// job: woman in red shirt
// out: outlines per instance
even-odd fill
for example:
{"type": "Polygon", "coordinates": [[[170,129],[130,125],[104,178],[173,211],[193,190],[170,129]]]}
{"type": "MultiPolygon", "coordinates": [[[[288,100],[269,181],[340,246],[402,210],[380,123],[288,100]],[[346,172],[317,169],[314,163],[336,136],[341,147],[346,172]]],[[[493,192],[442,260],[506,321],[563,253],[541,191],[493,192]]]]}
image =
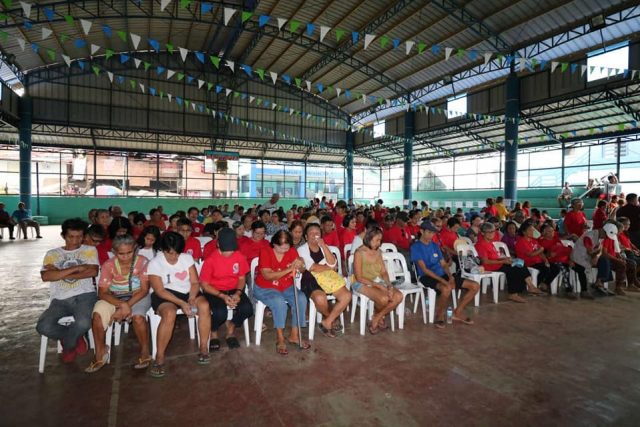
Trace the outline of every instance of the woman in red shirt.
{"type": "MultiPolygon", "coordinates": [[[[558,235],[551,224],[546,223],[541,226],[541,236],[538,240],[539,244],[544,248],[547,258],[551,264],[558,266],[562,275],[564,283],[566,287],[566,297],[573,300],[578,298],[574,292],[569,279],[569,273],[570,269],[574,264],[570,258],[572,250],[571,248],[563,245],[558,235]]],[[[586,283],[581,283],[581,288],[585,289],[586,283]]]]}
{"type": "MultiPolygon", "coordinates": [[[[297,294],[298,316],[293,311],[295,307],[294,277],[299,272],[303,271],[305,267],[304,261],[300,258],[296,250],[293,246],[292,237],[288,231],[280,230],[272,237],[270,246],[260,251],[258,268],[255,280],[254,293],[255,298],[271,309],[277,336],[276,351],[283,356],[288,354],[287,343],[298,343],[299,338],[298,331],[298,319],[299,317],[301,327],[305,327],[305,316],[307,304],[306,296],[301,292],[297,294]],[[287,304],[292,308],[292,318],[291,331],[289,337],[285,339],[284,330],[287,314],[287,304]]],[[[310,343],[303,341],[303,349],[310,349],[310,343]]]]}
{"type": "Polygon", "coordinates": [[[530,273],[526,267],[512,266],[512,258],[500,255],[493,244],[495,237],[496,230],[493,224],[486,222],[481,227],[481,233],[475,246],[478,255],[485,270],[490,272],[495,271],[500,271],[506,274],[507,291],[509,295],[508,299],[515,302],[524,303],[527,301],[518,294],[528,289],[530,293],[541,293],[538,289],[533,286],[530,273]]]}
{"type": "Polygon", "coordinates": [[[357,234],[356,229],[356,220],[354,216],[349,213],[343,220],[341,234],[340,243],[341,241],[340,253],[344,255],[344,246],[352,244],[353,240],[357,234]]]}
{"type": "Polygon", "coordinates": [[[531,215],[530,210],[531,206],[529,201],[524,201],[522,205],[522,210],[525,216],[525,218],[530,218],[531,215]]]}
{"type": "Polygon", "coordinates": [[[519,231],[520,237],[516,243],[516,255],[523,260],[526,267],[534,268],[539,271],[538,280],[538,288],[545,292],[549,289],[549,285],[559,273],[559,267],[555,264],[551,264],[544,253],[544,249],[534,237],[535,227],[531,221],[527,220],[521,226],[519,231]]]}

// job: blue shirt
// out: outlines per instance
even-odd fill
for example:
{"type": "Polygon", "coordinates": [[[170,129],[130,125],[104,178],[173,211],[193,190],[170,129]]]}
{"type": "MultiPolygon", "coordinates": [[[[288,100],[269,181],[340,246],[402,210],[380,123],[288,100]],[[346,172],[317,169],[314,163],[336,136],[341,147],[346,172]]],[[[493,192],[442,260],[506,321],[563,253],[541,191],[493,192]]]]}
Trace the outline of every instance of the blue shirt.
{"type": "Polygon", "coordinates": [[[12,217],[16,219],[19,222],[31,218],[30,212],[24,209],[22,210],[18,209],[13,212],[12,217]]]}
{"type": "MultiPolygon", "coordinates": [[[[440,262],[444,259],[441,251],[438,245],[432,241],[428,244],[425,244],[421,241],[417,241],[412,245],[410,250],[411,254],[411,261],[417,266],[417,261],[422,260],[430,271],[439,276],[443,276],[445,273],[440,262]]],[[[416,269],[419,276],[421,277],[426,274],[418,267],[416,269]]]]}

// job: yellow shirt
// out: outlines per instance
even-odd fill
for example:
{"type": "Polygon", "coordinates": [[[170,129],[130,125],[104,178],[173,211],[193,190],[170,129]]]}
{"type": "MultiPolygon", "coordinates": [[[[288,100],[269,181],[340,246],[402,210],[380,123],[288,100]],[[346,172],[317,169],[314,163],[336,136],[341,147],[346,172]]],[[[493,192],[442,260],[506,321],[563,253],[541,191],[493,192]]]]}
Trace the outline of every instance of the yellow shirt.
{"type": "Polygon", "coordinates": [[[497,203],[495,204],[498,214],[498,218],[502,221],[506,220],[507,217],[509,213],[509,211],[503,203],[497,203]]]}
{"type": "Polygon", "coordinates": [[[202,224],[205,225],[213,222],[213,219],[209,216],[204,219],[202,224]]]}
{"type": "Polygon", "coordinates": [[[430,214],[431,210],[428,208],[427,208],[422,211],[422,215],[423,219],[424,217],[428,217],[430,214]]]}

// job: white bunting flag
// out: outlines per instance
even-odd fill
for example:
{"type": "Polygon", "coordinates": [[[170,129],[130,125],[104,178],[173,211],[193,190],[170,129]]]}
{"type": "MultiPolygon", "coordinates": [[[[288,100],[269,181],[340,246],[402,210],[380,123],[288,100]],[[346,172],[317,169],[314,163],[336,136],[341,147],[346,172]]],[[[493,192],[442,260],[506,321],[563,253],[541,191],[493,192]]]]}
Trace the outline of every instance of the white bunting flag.
{"type": "Polygon", "coordinates": [[[284,25],[285,24],[287,20],[284,18],[277,18],[277,25],[279,30],[281,30],[284,25]]]}
{"type": "Polygon", "coordinates": [[[27,3],[23,1],[20,1],[20,4],[23,10],[24,14],[24,16],[28,18],[30,16],[32,5],[31,3],[27,3]]]}
{"type": "Polygon", "coordinates": [[[271,109],[274,110],[277,106],[277,104],[276,103],[272,103],[272,105],[271,109]]]}
{"type": "Polygon", "coordinates": [[[24,39],[20,37],[16,37],[16,41],[17,41],[22,51],[26,50],[25,49],[25,43],[26,43],[24,39]]]}
{"type": "Polygon", "coordinates": [[[492,54],[493,53],[485,53],[484,56],[484,65],[487,65],[490,60],[491,60],[492,54]]]}
{"type": "Polygon", "coordinates": [[[189,51],[186,49],[182,47],[179,47],[180,55],[183,61],[184,62],[185,62],[189,51]]]}
{"type": "Polygon", "coordinates": [[[44,40],[48,38],[53,32],[51,29],[44,27],[41,30],[42,36],[42,40],[44,40]]]}
{"type": "Polygon", "coordinates": [[[585,77],[584,76],[587,70],[587,66],[585,65],[581,65],[581,77],[585,77]]]}
{"type": "Polygon", "coordinates": [[[132,33],[130,33],[130,36],[135,50],[137,50],[140,42],[141,41],[141,37],[139,35],[132,33]]]}
{"type": "Polygon", "coordinates": [[[446,48],[445,49],[445,60],[449,60],[450,57],[453,50],[453,48],[448,47],[446,48]]]}
{"type": "Polygon", "coordinates": [[[195,103],[191,103],[192,108],[195,112],[196,106],[196,104],[195,103]]]}
{"type": "Polygon", "coordinates": [[[134,58],[135,67],[138,69],[142,62],[140,59],[136,58],[134,58]]]}
{"type": "Polygon", "coordinates": [[[311,81],[307,80],[305,82],[307,87],[307,91],[310,92],[311,92],[311,81]]]}
{"type": "Polygon", "coordinates": [[[362,100],[363,104],[366,104],[367,100],[367,98],[366,94],[362,94],[362,100]]]}
{"type": "Polygon", "coordinates": [[[408,40],[405,44],[406,46],[406,54],[407,56],[410,52],[412,48],[415,44],[415,42],[413,41],[408,40]]]}
{"type": "Polygon", "coordinates": [[[143,93],[145,93],[145,87],[141,82],[139,85],[142,92],[143,93]]]}
{"type": "Polygon", "coordinates": [[[559,63],[555,61],[552,61],[551,64],[551,73],[553,73],[557,67],[558,67],[559,63]]]}
{"type": "Polygon", "coordinates": [[[109,79],[112,84],[113,82],[113,76],[114,76],[112,72],[107,71],[107,74],[109,79]]]}
{"type": "Polygon", "coordinates": [[[225,7],[224,10],[224,25],[227,26],[230,20],[236,12],[236,9],[225,7]]]}
{"type": "Polygon", "coordinates": [[[320,29],[320,41],[321,43],[331,29],[332,28],[325,26],[321,26],[320,29]]]}
{"type": "Polygon", "coordinates": [[[67,65],[69,67],[71,67],[71,60],[69,56],[63,54],[61,55],[64,61],[67,65]]]}
{"type": "Polygon", "coordinates": [[[226,66],[230,68],[232,72],[235,72],[235,63],[233,61],[227,60],[226,61],[226,66]]]}
{"type": "Polygon", "coordinates": [[[225,91],[227,97],[231,94],[232,90],[228,88],[226,88],[225,91]]]}
{"type": "Polygon", "coordinates": [[[632,72],[632,76],[631,78],[632,80],[636,78],[635,77],[638,71],[637,70],[633,70],[632,72]]]}
{"type": "Polygon", "coordinates": [[[216,115],[216,111],[215,110],[211,110],[212,115],[215,119],[216,115]]]}
{"type": "Polygon", "coordinates": [[[290,108],[290,115],[291,117],[294,113],[295,112],[293,108],[290,108]]]}
{"type": "Polygon", "coordinates": [[[176,72],[172,70],[168,69],[167,72],[167,80],[171,79],[172,76],[175,75],[176,72]]]}
{"type": "Polygon", "coordinates": [[[255,97],[254,96],[250,96],[249,98],[249,102],[252,103],[255,99],[255,97]]]}
{"type": "Polygon", "coordinates": [[[335,88],[337,95],[337,97],[339,97],[342,91],[342,89],[337,87],[335,88]]]}
{"type": "Polygon", "coordinates": [[[198,79],[198,89],[201,89],[205,82],[202,80],[198,79]]]}
{"type": "Polygon", "coordinates": [[[100,49],[101,47],[97,45],[93,44],[91,44],[91,55],[95,55],[100,49]]]}
{"type": "Polygon", "coordinates": [[[162,12],[171,2],[171,0],[161,0],[161,4],[160,9],[162,12]]]}
{"type": "Polygon", "coordinates": [[[375,39],[376,35],[370,34],[365,34],[364,43],[364,49],[366,50],[372,41],[375,39]]]}
{"type": "Polygon", "coordinates": [[[272,71],[270,71],[270,76],[272,80],[274,85],[276,84],[278,76],[278,74],[272,71]]]}
{"type": "Polygon", "coordinates": [[[80,22],[82,27],[85,34],[86,35],[88,35],[92,26],[92,22],[84,19],[80,19],[80,22]]]}
{"type": "Polygon", "coordinates": [[[172,100],[172,94],[169,93],[167,94],[169,102],[173,101],[172,100]]]}
{"type": "Polygon", "coordinates": [[[520,72],[526,71],[525,70],[526,64],[526,59],[524,58],[519,58],[519,64],[520,72]]]}

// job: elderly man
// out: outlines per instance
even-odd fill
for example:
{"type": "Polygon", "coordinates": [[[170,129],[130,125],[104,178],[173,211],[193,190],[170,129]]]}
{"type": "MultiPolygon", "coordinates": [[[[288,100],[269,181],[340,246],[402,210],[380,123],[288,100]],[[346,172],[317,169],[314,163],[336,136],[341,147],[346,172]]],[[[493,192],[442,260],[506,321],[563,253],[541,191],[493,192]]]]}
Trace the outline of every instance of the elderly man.
{"type": "Polygon", "coordinates": [[[110,214],[112,218],[116,218],[121,217],[123,216],[123,212],[122,208],[118,205],[113,205],[110,210],[110,214]]]}
{"type": "Polygon", "coordinates": [[[21,229],[22,230],[23,238],[27,240],[27,227],[34,227],[37,235],[36,238],[42,238],[40,232],[40,228],[39,223],[33,220],[29,211],[25,209],[25,205],[22,201],[18,205],[18,209],[13,212],[12,217],[21,229]]]}
{"type": "Polygon", "coordinates": [[[630,222],[630,226],[627,232],[632,242],[635,246],[640,247],[640,206],[638,202],[638,197],[636,193],[631,193],[626,196],[627,203],[616,211],[616,217],[618,218],[623,217],[628,218],[630,222]]]}
{"type": "Polygon", "coordinates": [[[262,209],[266,210],[270,210],[277,209],[277,204],[279,200],[280,197],[278,193],[274,193],[270,199],[270,200],[265,203],[262,205],[262,209]]]}
{"type": "Polygon", "coordinates": [[[15,221],[11,217],[5,209],[5,204],[0,202],[0,227],[5,227],[9,228],[10,240],[15,240],[14,234],[15,221]]]}

